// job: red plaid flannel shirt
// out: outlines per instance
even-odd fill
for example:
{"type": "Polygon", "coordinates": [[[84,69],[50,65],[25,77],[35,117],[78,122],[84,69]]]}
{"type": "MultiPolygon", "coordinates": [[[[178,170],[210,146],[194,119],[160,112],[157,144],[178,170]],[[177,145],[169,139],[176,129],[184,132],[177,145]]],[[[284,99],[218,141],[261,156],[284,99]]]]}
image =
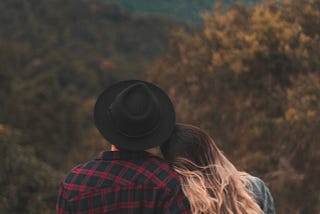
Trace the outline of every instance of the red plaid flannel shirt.
{"type": "Polygon", "coordinates": [[[137,152],[127,151],[107,151],[102,153],[95,159],[72,169],[60,185],[56,210],[58,214],[75,213],[79,214],[108,213],[170,213],[177,213],[190,214],[189,204],[181,189],[177,175],[168,165],[165,161],[144,151],[137,152]]]}

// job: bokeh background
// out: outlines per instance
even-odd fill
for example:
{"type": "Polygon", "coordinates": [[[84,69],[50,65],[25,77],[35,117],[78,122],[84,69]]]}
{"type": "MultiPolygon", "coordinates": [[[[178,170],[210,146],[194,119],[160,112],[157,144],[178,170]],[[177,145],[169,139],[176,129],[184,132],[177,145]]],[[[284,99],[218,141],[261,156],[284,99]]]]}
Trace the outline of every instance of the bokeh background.
{"type": "Polygon", "coordinates": [[[179,122],[192,123],[206,130],[213,138],[226,155],[237,167],[263,179],[270,188],[274,198],[277,213],[317,214],[320,209],[320,34],[320,0],[237,1],[191,0],[67,0],[0,0],[0,213],[54,213],[56,199],[59,182],[72,166],[91,159],[101,151],[110,147],[95,129],[92,120],[92,110],[97,96],[106,86],[119,80],[135,78],[154,82],[166,90],[174,101],[179,122]]]}

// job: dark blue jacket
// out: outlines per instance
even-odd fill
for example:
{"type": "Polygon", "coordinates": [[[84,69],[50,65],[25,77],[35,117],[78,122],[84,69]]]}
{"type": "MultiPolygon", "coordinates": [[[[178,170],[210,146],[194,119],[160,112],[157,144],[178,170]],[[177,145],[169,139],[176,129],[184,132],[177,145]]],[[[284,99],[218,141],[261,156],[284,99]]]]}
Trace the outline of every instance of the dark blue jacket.
{"type": "Polygon", "coordinates": [[[250,176],[251,184],[248,188],[252,191],[253,195],[254,198],[265,214],[275,214],[275,211],[273,199],[269,189],[261,179],[253,176],[250,176]]]}

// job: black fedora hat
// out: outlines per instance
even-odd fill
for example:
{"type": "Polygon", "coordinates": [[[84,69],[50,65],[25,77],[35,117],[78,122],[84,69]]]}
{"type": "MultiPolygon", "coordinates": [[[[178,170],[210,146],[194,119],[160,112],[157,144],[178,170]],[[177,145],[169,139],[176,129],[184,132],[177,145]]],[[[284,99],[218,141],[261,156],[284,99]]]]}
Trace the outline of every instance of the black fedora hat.
{"type": "Polygon", "coordinates": [[[170,136],[174,128],[175,122],[175,113],[173,105],[169,97],[162,89],[151,83],[139,80],[128,80],[124,81],[120,81],[104,90],[97,100],[94,109],[94,121],[97,128],[106,140],[120,149],[133,150],[143,150],[158,146],[164,143],[170,136]]]}

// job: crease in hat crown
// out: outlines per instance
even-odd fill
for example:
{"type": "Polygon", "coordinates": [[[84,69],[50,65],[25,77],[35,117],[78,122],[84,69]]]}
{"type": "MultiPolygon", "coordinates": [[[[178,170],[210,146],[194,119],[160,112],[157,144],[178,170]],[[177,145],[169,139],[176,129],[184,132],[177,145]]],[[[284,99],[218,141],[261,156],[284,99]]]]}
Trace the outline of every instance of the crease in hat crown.
{"type": "Polygon", "coordinates": [[[119,133],[125,136],[135,138],[142,137],[149,134],[151,132],[157,127],[160,116],[160,111],[158,101],[149,88],[143,83],[137,83],[130,86],[119,93],[109,107],[108,110],[114,124],[114,125],[119,133]]]}

